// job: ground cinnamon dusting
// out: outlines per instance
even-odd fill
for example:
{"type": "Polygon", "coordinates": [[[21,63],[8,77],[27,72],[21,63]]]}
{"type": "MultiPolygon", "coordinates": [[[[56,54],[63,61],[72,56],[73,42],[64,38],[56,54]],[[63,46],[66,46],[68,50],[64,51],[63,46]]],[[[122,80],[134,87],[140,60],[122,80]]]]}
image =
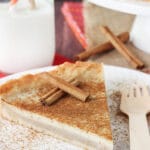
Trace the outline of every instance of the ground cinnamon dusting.
{"type": "Polygon", "coordinates": [[[81,128],[81,129],[97,134],[106,138],[112,141],[112,137],[110,133],[111,131],[109,121],[109,116],[107,113],[107,109],[106,98],[104,94],[104,85],[103,83],[99,84],[93,84],[91,87],[91,83],[86,83],[82,84],[81,84],[80,88],[84,89],[86,86],[86,90],[90,92],[92,95],[93,91],[96,95],[97,92],[99,96],[96,98],[87,102],[81,102],[75,98],[69,95],[64,97],[53,105],[49,107],[50,106],[43,106],[40,102],[35,104],[29,104],[17,102],[16,101],[12,104],[23,109],[31,111],[47,117],[53,119],[69,124],[72,126],[81,128]],[[106,129],[104,130],[101,129],[106,129]]]}

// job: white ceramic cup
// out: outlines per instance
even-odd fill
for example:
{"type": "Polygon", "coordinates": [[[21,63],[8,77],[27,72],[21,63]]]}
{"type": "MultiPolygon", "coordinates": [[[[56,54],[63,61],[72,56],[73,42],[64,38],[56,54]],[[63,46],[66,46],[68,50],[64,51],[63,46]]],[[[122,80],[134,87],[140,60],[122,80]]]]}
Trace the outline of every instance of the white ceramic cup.
{"type": "Polygon", "coordinates": [[[36,0],[36,9],[31,10],[31,9],[27,0],[19,0],[14,10],[10,10],[10,3],[0,3],[0,71],[9,73],[13,73],[35,68],[47,66],[52,64],[53,62],[55,52],[54,21],[54,5],[53,0],[51,2],[47,0],[36,0]]]}

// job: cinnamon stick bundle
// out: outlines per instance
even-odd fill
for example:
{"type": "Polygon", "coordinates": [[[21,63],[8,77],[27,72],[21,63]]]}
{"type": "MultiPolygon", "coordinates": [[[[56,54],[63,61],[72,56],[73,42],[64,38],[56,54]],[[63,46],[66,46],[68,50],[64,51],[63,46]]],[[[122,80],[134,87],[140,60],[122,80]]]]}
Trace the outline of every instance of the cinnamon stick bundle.
{"type": "MultiPolygon", "coordinates": [[[[80,53],[73,58],[76,60],[84,60],[88,58],[93,55],[109,51],[110,50],[114,49],[114,46],[110,43],[112,42],[107,41],[109,42],[106,42],[102,44],[98,45],[95,47],[91,49],[87,49],[86,51],[80,53]]],[[[129,39],[129,34],[128,32],[124,32],[120,34],[117,36],[123,43],[126,43],[129,39]]]]}
{"type": "MultiPolygon", "coordinates": [[[[47,97],[46,99],[42,100],[42,103],[48,105],[50,105],[55,102],[59,99],[66,94],[65,92],[60,89],[57,88],[57,91],[56,91],[47,97]]],[[[78,86],[80,82],[77,80],[73,80],[71,83],[72,85],[77,86],[78,86]]]]}
{"type": "Polygon", "coordinates": [[[139,59],[129,50],[128,49],[122,42],[119,38],[115,36],[111,30],[106,26],[101,26],[100,29],[103,34],[109,39],[113,46],[117,49],[119,53],[123,55],[132,65],[134,68],[140,68],[144,67],[144,63],[139,59]]]}
{"type": "MultiPolygon", "coordinates": [[[[56,87],[52,89],[47,93],[40,98],[40,100],[43,104],[45,100],[49,98],[52,94],[54,94],[60,90],[58,87],[56,87]]],[[[71,82],[75,79],[70,79],[66,82],[71,82]]],[[[49,75],[48,74],[48,76],[49,76],[49,75]]]]}
{"type": "Polygon", "coordinates": [[[77,87],[58,77],[53,75],[49,75],[49,82],[55,86],[56,87],[73,96],[79,99],[80,100],[84,101],[84,103],[89,96],[89,93],[84,92],[84,91],[77,87]]]}

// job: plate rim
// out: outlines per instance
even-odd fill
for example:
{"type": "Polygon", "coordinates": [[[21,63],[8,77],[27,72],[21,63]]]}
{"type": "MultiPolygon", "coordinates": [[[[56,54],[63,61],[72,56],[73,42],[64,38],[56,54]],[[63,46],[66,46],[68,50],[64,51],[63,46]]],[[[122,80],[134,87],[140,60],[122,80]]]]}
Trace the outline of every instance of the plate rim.
{"type": "MultiPolygon", "coordinates": [[[[55,66],[49,66],[38,68],[28,70],[21,72],[15,73],[11,75],[5,76],[7,77],[2,77],[0,80],[0,85],[1,85],[10,80],[19,78],[25,75],[30,74],[34,74],[41,73],[45,71],[50,71],[58,67],[57,65],[55,66]]],[[[148,77],[150,78],[150,75],[143,72],[137,71],[139,70],[134,70],[130,68],[122,67],[118,66],[108,65],[104,64],[103,67],[104,65],[104,74],[110,69],[121,70],[127,72],[129,72],[143,76],[148,77]]]]}

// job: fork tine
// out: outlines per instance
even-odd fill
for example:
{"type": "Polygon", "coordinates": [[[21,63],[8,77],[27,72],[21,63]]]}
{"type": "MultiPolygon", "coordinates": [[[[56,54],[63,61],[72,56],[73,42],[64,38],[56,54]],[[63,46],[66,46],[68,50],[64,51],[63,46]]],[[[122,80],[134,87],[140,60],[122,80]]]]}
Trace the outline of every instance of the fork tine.
{"type": "Polygon", "coordinates": [[[135,92],[136,96],[134,97],[137,97],[141,96],[141,92],[140,87],[139,85],[134,85],[135,92]]]}
{"type": "Polygon", "coordinates": [[[129,98],[133,98],[134,96],[134,86],[131,86],[129,90],[129,98]]]}
{"type": "Polygon", "coordinates": [[[143,96],[149,96],[150,92],[149,94],[149,90],[148,87],[145,83],[138,81],[138,84],[141,89],[141,92],[143,96]]]}
{"type": "Polygon", "coordinates": [[[120,107],[120,108],[123,112],[123,109],[127,99],[128,99],[127,96],[128,98],[127,94],[128,95],[126,88],[125,90],[122,90],[121,100],[120,107]]]}
{"type": "Polygon", "coordinates": [[[148,96],[149,94],[148,87],[146,85],[142,85],[141,87],[142,89],[142,93],[144,96],[148,96]]]}
{"type": "Polygon", "coordinates": [[[128,94],[127,90],[123,90],[122,93],[122,94],[121,98],[124,99],[128,96],[128,94]]]}

